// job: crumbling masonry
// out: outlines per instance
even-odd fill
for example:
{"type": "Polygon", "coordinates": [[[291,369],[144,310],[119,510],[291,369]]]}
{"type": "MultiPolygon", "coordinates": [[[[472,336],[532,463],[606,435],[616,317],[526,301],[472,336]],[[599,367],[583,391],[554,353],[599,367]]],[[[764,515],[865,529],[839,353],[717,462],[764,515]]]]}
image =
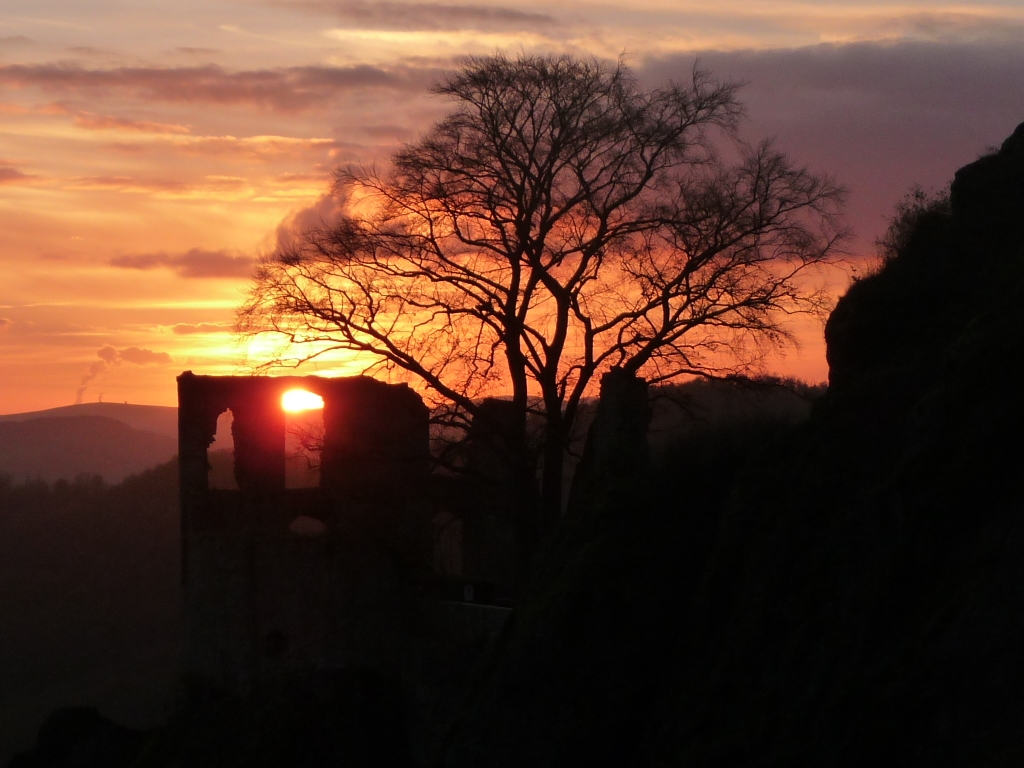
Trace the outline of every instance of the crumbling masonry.
{"type": "Polygon", "coordinates": [[[467,629],[473,643],[494,634],[508,612],[502,609],[434,599],[424,620],[424,568],[429,569],[439,507],[430,474],[428,410],[418,395],[405,385],[391,385],[366,377],[209,377],[186,372],[178,377],[182,564],[186,619],[185,673],[235,690],[299,670],[329,667],[373,667],[403,679],[422,678],[421,670],[410,673],[402,665],[423,664],[424,648],[437,650],[440,634],[451,649],[467,638],[452,638],[467,629]],[[282,394],[293,388],[319,394],[324,402],[319,488],[285,488],[286,438],[282,394]],[[208,448],[215,438],[218,416],[229,409],[233,417],[235,491],[210,488],[208,448]]]}

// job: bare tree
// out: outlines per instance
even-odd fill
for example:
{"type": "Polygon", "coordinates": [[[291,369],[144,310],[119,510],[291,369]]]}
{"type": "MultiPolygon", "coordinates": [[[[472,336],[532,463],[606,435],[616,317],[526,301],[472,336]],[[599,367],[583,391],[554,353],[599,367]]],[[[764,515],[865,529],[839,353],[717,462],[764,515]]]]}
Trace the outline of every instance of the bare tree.
{"type": "Polygon", "coordinates": [[[496,57],[472,58],[433,89],[454,102],[454,109],[418,141],[397,152],[386,169],[348,167],[337,171],[334,189],[347,213],[339,223],[308,230],[297,243],[263,261],[239,317],[241,333],[278,335],[290,350],[272,364],[297,363],[340,351],[360,353],[368,371],[414,380],[458,423],[479,414],[482,397],[501,393],[511,398],[514,471],[534,498],[538,530],[550,527],[560,512],[566,446],[583,400],[600,372],[616,367],[658,382],[686,375],[708,376],[743,371],[760,351],[789,339],[782,320],[790,313],[819,310],[821,296],[810,288],[804,273],[834,259],[842,233],[835,217],[843,194],[832,182],[795,167],[769,145],[745,146],[734,134],[741,112],[734,84],[721,84],[696,69],[690,82],[644,91],[625,64],[611,65],[569,57],[496,57]],[[526,449],[528,414],[533,411],[544,427],[539,467],[534,466],[526,449]]]}

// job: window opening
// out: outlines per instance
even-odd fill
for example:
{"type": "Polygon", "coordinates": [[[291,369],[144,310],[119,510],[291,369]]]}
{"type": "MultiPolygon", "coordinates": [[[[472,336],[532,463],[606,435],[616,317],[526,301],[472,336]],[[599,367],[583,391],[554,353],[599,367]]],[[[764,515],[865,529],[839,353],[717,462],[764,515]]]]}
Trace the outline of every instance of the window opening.
{"type": "Polygon", "coordinates": [[[298,515],[292,522],[289,527],[289,532],[295,535],[309,537],[319,536],[325,533],[327,529],[324,522],[315,518],[303,515],[298,515]]]}
{"type": "Polygon", "coordinates": [[[232,433],[233,414],[229,409],[219,415],[214,440],[208,448],[209,480],[209,489],[238,490],[234,472],[234,449],[232,433]]]}
{"type": "Polygon", "coordinates": [[[303,390],[290,390],[282,395],[282,407],[285,412],[286,454],[285,485],[287,489],[313,488],[319,487],[321,456],[324,437],[323,410],[323,400],[319,395],[303,390]]]}
{"type": "Polygon", "coordinates": [[[442,511],[434,517],[432,522],[433,536],[433,569],[435,574],[442,576],[461,576],[463,569],[463,555],[462,551],[463,525],[462,521],[449,511],[442,511]]]}

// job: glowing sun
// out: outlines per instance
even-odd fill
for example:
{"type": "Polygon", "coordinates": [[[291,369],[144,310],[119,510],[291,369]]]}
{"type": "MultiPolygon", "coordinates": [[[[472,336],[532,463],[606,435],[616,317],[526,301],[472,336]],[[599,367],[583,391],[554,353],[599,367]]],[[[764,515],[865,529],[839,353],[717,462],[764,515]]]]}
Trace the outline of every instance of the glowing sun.
{"type": "Polygon", "coordinates": [[[283,410],[290,412],[299,412],[324,408],[324,402],[322,397],[316,394],[300,389],[293,389],[284,393],[281,401],[283,410]]]}

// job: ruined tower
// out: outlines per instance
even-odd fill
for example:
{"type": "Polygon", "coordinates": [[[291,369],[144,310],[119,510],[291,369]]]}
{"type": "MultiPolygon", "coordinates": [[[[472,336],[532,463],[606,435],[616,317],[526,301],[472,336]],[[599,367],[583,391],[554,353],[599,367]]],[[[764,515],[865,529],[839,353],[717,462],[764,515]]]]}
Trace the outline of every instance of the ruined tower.
{"type": "Polygon", "coordinates": [[[186,673],[228,687],[241,687],[297,669],[351,665],[385,665],[402,653],[404,606],[430,534],[430,512],[421,503],[429,472],[428,409],[407,385],[391,385],[366,377],[210,377],[185,372],[178,377],[182,555],[187,637],[184,665],[186,673]],[[286,428],[281,396],[295,388],[323,397],[323,430],[318,488],[286,488],[286,428]],[[216,433],[218,416],[229,409],[233,416],[235,490],[210,488],[208,451],[216,433]]]}

